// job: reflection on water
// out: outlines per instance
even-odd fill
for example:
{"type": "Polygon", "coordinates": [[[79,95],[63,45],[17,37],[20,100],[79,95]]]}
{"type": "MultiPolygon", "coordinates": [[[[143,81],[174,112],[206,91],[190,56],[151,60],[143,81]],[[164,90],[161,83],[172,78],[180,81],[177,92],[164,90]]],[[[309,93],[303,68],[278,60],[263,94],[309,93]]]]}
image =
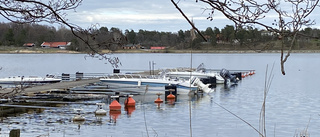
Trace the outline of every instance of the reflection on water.
{"type": "MultiPolygon", "coordinates": [[[[87,101],[87,104],[91,104],[91,105],[75,104],[64,105],[62,104],[52,104],[48,103],[45,105],[53,107],[49,109],[42,109],[44,108],[37,109],[13,107],[9,109],[5,107],[6,111],[1,111],[1,122],[0,124],[1,128],[0,135],[8,135],[11,129],[21,129],[21,136],[25,137],[42,136],[87,136],[90,132],[90,136],[104,134],[102,135],[116,136],[123,135],[116,129],[125,129],[128,127],[136,127],[137,131],[131,128],[125,133],[128,135],[132,133],[142,133],[136,136],[141,136],[146,133],[144,123],[147,122],[147,125],[152,125],[148,130],[153,130],[159,126],[165,129],[173,126],[175,127],[182,124],[189,120],[177,121],[178,125],[177,125],[168,121],[171,121],[182,116],[186,118],[189,116],[188,111],[184,110],[184,109],[188,108],[189,101],[194,102],[190,105],[195,108],[203,101],[208,101],[210,96],[201,94],[189,95],[191,96],[184,95],[180,95],[177,97],[177,101],[169,99],[163,103],[154,103],[158,96],[154,95],[139,95],[133,97],[137,102],[135,107],[122,107],[122,111],[110,111],[107,104],[101,107],[109,112],[104,116],[99,115],[95,115],[94,111],[97,109],[97,105],[92,105],[101,101],[106,102],[106,100],[87,101]],[[73,120],[76,115],[82,115],[85,119],[84,121],[77,121],[73,120]],[[111,132],[106,133],[103,129],[111,130],[111,132]],[[168,127],[166,125],[170,123],[172,125],[168,127]],[[182,108],[182,110],[176,110],[182,108]],[[90,131],[96,131],[93,133],[90,131]]],[[[232,90],[232,87],[226,88],[223,86],[218,86],[217,88],[232,90]]],[[[170,133],[160,128],[158,130],[167,134],[170,133]]],[[[184,132],[180,132],[175,135],[181,135],[185,134],[184,132]]],[[[123,105],[124,99],[120,99],[120,103],[123,105]]],[[[160,96],[164,101],[164,94],[160,96]]],[[[159,134],[155,130],[152,134],[159,134]]],[[[23,106],[29,104],[20,104],[23,106]]],[[[31,104],[35,106],[40,104],[31,104]]]]}

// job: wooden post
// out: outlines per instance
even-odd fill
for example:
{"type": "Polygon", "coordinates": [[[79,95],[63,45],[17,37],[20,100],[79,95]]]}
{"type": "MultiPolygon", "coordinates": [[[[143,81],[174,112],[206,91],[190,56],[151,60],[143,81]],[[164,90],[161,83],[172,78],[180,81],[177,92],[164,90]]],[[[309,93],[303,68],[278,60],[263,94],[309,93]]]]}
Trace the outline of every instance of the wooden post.
{"type": "Polygon", "coordinates": [[[9,137],[20,137],[20,129],[12,129],[10,132],[10,133],[9,137]]]}

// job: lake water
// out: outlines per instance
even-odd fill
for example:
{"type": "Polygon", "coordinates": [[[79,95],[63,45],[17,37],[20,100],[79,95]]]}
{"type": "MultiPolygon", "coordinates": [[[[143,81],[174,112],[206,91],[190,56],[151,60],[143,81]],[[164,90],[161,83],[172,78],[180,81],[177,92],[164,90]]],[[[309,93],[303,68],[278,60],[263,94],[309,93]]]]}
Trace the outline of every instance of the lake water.
{"type": "MultiPolygon", "coordinates": [[[[11,129],[21,129],[21,137],[43,136],[58,137],[64,136],[69,137],[86,137],[90,136],[105,137],[121,137],[132,136],[141,137],[148,136],[171,137],[183,136],[208,137],[255,137],[259,134],[245,123],[216,104],[218,104],[229,110],[249,123],[259,130],[259,117],[262,104],[266,70],[267,64],[270,71],[274,63],[273,80],[266,100],[266,126],[267,136],[275,136],[280,137],[293,136],[308,127],[309,136],[320,136],[320,101],[319,82],[320,54],[292,54],[285,65],[286,75],[282,75],[280,71],[280,53],[252,53],[250,54],[192,54],[192,67],[197,67],[200,63],[204,63],[206,68],[217,69],[225,68],[229,70],[255,70],[256,74],[245,78],[236,86],[226,88],[222,86],[217,86],[216,91],[209,95],[190,97],[178,97],[178,101],[174,105],[162,104],[159,109],[153,102],[156,98],[152,96],[135,96],[137,103],[135,110],[129,114],[123,107],[121,113],[115,123],[112,115],[108,114],[103,117],[95,117],[92,112],[96,109],[96,105],[85,105],[73,104],[51,109],[46,109],[40,112],[31,112],[6,118],[0,124],[0,137],[7,137],[11,129]],[[74,115],[73,108],[83,108],[87,121],[80,124],[70,121],[74,115]]],[[[87,73],[112,73],[113,67],[104,61],[93,58],[85,58],[85,54],[0,54],[1,77],[24,75],[32,75],[43,76],[47,74],[54,74],[82,72],[87,73]]],[[[191,54],[153,54],[115,54],[111,56],[119,57],[122,65],[120,70],[149,70],[149,62],[155,62],[155,69],[164,68],[191,67],[191,54]]]]}

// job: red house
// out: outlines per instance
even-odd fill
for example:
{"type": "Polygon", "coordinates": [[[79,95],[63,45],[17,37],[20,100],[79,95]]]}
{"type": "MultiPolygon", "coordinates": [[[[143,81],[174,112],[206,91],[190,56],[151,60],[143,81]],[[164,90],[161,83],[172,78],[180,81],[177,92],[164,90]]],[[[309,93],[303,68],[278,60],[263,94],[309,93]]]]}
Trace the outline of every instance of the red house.
{"type": "Polygon", "coordinates": [[[46,48],[54,48],[67,49],[65,48],[71,45],[71,42],[43,42],[41,45],[41,47],[46,48]]]}
{"type": "Polygon", "coordinates": [[[33,43],[26,43],[22,45],[25,47],[34,47],[36,45],[33,43]]]}
{"type": "Polygon", "coordinates": [[[150,47],[150,49],[157,50],[161,50],[166,48],[164,47],[150,47]]]}

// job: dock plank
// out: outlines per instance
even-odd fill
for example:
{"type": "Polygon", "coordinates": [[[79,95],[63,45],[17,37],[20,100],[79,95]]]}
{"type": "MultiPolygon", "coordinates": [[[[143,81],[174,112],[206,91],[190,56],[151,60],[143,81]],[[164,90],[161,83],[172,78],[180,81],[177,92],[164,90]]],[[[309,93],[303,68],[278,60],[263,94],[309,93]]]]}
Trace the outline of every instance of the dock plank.
{"type": "MultiPolygon", "coordinates": [[[[43,91],[49,91],[55,89],[69,89],[75,87],[82,86],[86,85],[90,83],[96,83],[100,81],[100,79],[99,78],[96,78],[92,79],[84,79],[76,81],[65,81],[57,83],[53,83],[41,85],[39,85],[31,87],[25,88],[23,92],[20,93],[35,93],[43,91]]],[[[11,92],[13,90],[9,88],[7,89],[0,90],[0,94],[7,93],[11,92]]]]}

